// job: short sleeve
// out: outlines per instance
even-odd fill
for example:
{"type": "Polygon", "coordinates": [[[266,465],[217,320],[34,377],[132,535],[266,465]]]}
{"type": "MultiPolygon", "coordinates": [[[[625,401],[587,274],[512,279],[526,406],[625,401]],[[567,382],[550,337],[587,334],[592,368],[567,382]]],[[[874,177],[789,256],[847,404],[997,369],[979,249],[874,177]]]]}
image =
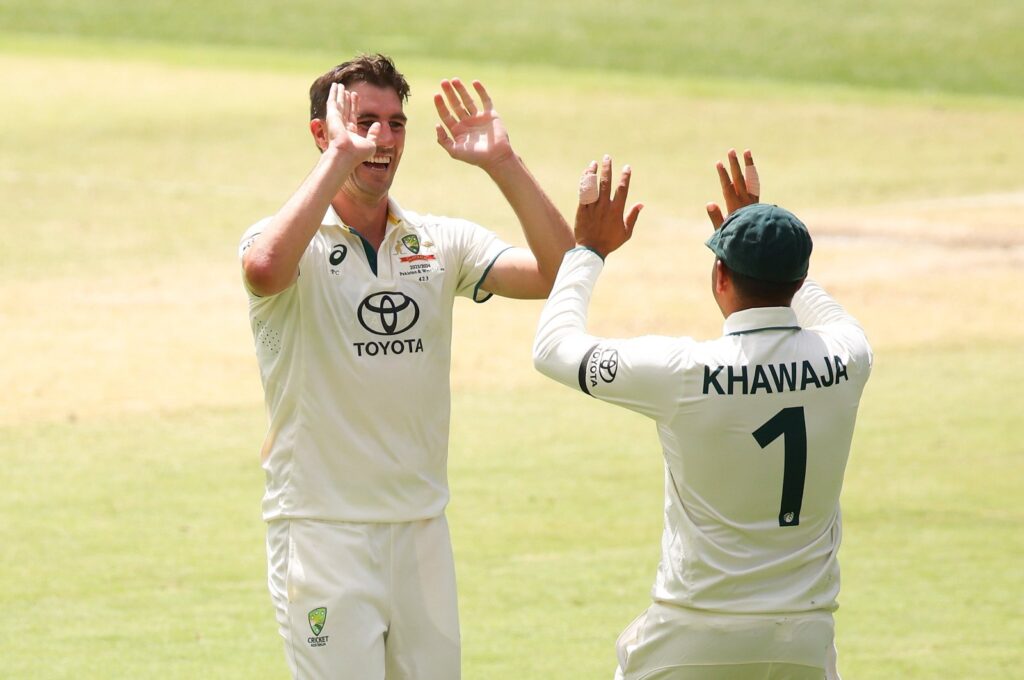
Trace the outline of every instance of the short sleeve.
{"type": "Polygon", "coordinates": [[[244,256],[245,252],[252,246],[256,239],[262,232],[270,222],[272,218],[268,217],[254,224],[247,229],[243,235],[239,244],[238,252],[238,256],[240,263],[244,256]]]}
{"type": "Polygon", "coordinates": [[[492,295],[482,290],[480,286],[498,257],[512,247],[502,240],[494,233],[474,223],[463,220],[451,220],[442,227],[451,231],[452,242],[454,254],[457,259],[458,277],[456,288],[456,295],[470,298],[477,302],[484,302],[492,295]]]}
{"type": "MultiPolygon", "coordinates": [[[[273,218],[267,217],[248,228],[244,233],[239,243],[238,252],[239,264],[241,265],[246,252],[271,222],[273,218]]],[[[286,297],[286,293],[290,294],[297,287],[292,284],[276,295],[260,296],[250,289],[243,273],[242,277],[243,285],[247,292],[253,308],[264,308],[268,306],[275,300],[286,297]]],[[[299,266],[301,272],[304,264],[308,259],[315,246],[315,237],[301,257],[299,266]]]]}

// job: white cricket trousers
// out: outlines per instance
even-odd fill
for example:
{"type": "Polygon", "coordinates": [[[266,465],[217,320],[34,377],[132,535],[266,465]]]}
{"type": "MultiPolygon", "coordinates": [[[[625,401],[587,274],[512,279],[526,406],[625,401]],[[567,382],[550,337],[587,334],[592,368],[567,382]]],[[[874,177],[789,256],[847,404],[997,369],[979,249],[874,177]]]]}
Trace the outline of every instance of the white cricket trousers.
{"type": "Polygon", "coordinates": [[[828,611],[786,616],[756,616],[712,614],[656,602],[626,628],[617,640],[618,666],[614,680],[840,680],[836,666],[833,617],[828,611]]]}
{"type": "Polygon", "coordinates": [[[460,643],[454,567],[448,526],[444,516],[407,523],[351,523],[302,520],[278,520],[267,523],[268,583],[292,676],[298,680],[459,680],[460,676],[460,643]]]}

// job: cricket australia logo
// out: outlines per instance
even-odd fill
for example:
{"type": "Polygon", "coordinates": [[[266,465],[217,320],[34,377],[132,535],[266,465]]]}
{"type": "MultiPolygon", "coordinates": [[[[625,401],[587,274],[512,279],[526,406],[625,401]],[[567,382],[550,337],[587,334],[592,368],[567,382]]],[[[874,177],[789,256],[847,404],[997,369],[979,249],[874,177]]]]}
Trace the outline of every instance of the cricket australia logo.
{"type": "Polygon", "coordinates": [[[320,607],[310,611],[308,614],[308,619],[310,627],[314,635],[319,635],[323,628],[326,622],[327,611],[326,607],[320,607]]]}
{"type": "Polygon", "coordinates": [[[414,254],[418,254],[420,250],[420,242],[418,236],[414,234],[409,234],[402,237],[401,242],[408,250],[414,254]]]}
{"type": "Polygon", "coordinates": [[[402,333],[412,328],[418,321],[420,312],[418,304],[410,297],[401,292],[391,291],[375,293],[367,297],[360,303],[357,315],[360,323],[364,329],[376,335],[391,336],[402,333]]]}
{"type": "MultiPolygon", "coordinates": [[[[420,252],[425,248],[432,248],[434,244],[430,241],[421,242],[418,236],[414,234],[407,234],[401,238],[395,247],[395,252],[399,257],[399,262],[407,266],[401,269],[399,273],[403,276],[421,275],[428,271],[434,270],[437,257],[434,253],[420,252]],[[402,255],[403,248],[412,254],[402,255]]],[[[423,281],[428,279],[421,278],[418,280],[423,281]]]]}
{"type": "Polygon", "coordinates": [[[326,607],[320,607],[312,610],[308,613],[308,620],[313,636],[309,637],[307,641],[311,647],[319,647],[326,646],[329,636],[319,636],[326,623],[327,611],[326,607]]]}

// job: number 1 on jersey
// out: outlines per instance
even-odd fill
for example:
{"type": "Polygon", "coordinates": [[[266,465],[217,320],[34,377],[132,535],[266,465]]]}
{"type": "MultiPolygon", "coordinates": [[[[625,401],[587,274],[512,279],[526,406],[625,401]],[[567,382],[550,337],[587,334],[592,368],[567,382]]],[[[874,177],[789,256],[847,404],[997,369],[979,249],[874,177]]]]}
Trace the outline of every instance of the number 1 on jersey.
{"type": "Polygon", "coordinates": [[[797,526],[799,521],[805,479],[807,456],[807,441],[805,420],[803,407],[789,407],[781,410],[752,434],[762,450],[781,435],[784,439],[784,460],[783,485],[779,516],[779,526],[797,526]]]}

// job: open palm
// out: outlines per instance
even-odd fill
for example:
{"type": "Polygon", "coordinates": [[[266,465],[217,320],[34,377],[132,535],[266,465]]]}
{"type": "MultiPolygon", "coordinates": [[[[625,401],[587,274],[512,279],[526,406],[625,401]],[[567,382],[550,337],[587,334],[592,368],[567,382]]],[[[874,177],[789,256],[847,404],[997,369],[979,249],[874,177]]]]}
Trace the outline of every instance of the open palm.
{"type": "Polygon", "coordinates": [[[441,86],[444,94],[436,94],[434,98],[435,105],[442,124],[436,126],[438,142],[453,158],[481,167],[488,167],[512,156],[513,152],[506,129],[494,108],[492,101],[482,84],[474,80],[473,85],[480,99],[479,108],[462,81],[456,79],[442,81],[441,86]]]}
{"type": "Polygon", "coordinates": [[[331,86],[326,107],[326,121],[328,141],[331,146],[350,156],[358,162],[371,158],[376,150],[376,143],[380,128],[380,122],[374,122],[364,136],[360,132],[358,125],[359,97],[357,92],[347,90],[343,84],[335,83],[331,86]]]}

